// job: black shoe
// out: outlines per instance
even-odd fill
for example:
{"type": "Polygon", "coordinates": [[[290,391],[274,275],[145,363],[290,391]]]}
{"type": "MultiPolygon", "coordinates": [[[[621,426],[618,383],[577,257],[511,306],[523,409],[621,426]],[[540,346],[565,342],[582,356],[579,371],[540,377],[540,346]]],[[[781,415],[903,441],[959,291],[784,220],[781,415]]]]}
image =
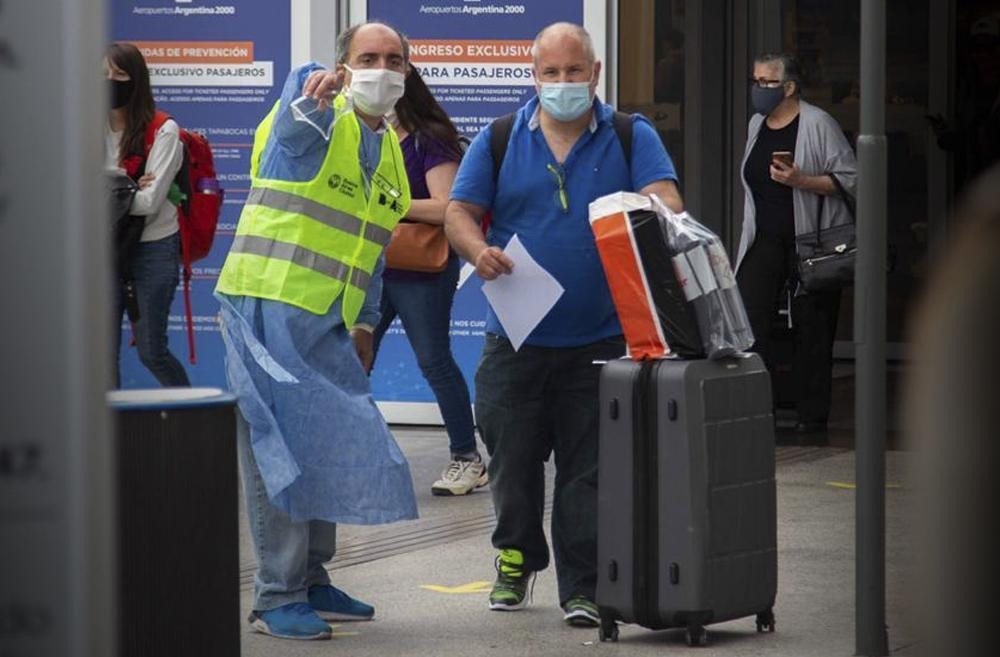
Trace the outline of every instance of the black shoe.
{"type": "Polygon", "coordinates": [[[829,439],[827,425],[825,422],[798,422],[794,428],[794,434],[797,440],[797,444],[801,446],[825,446],[829,445],[829,439]]]}
{"type": "Polygon", "coordinates": [[[826,423],[817,423],[799,422],[794,425],[776,425],[775,430],[775,446],[824,446],[829,445],[827,427],[826,423]]]}
{"type": "Polygon", "coordinates": [[[824,422],[798,422],[794,427],[794,432],[797,434],[805,434],[826,433],[827,429],[827,424],[824,422]]]}
{"type": "Polygon", "coordinates": [[[562,607],[565,613],[564,620],[567,624],[576,627],[590,627],[595,628],[600,625],[600,614],[598,606],[590,599],[582,595],[575,595],[566,602],[562,607]]]}

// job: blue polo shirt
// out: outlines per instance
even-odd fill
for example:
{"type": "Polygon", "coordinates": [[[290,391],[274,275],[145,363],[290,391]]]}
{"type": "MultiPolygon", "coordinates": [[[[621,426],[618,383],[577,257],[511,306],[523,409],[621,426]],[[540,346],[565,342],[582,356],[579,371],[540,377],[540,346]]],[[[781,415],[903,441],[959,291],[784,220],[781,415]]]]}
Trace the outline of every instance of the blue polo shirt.
{"type": "MultiPolygon", "coordinates": [[[[573,147],[564,164],[558,165],[538,125],[538,97],[517,111],[504,161],[496,183],[490,145],[491,126],[484,129],[473,141],[460,166],[449,198],[493,210],[487,243],[503,248],[516,233],[529,253],[562,285],[566,292],[526,340],[526,344],[545,347],[569,347],[585,345],[622,333],[589,223],[588,204],[601,196],[620,191],[635,191],[659,180],[678,181],[674,166],[653,126],[643,116],[634,117],[631,168],[626,166],[624,154],[612,124],[613,107],[594,99],[594,120],[573,147]],[[569,210],[564,212],[559,199],[557,176],[546,169],[550,163],[564,174],[569,210]]],[[[486,331],[505,335],[492,307],[488,313],[486,331]]]]}

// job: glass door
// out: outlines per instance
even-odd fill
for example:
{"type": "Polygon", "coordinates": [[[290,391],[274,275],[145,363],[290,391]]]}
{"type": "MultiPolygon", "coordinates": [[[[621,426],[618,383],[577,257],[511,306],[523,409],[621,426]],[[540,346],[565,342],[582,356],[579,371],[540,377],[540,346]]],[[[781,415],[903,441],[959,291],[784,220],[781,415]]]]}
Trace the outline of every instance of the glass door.
{"type": "Polygon", "coordinates": [[[684,179],[684,149],[685,45],[684,25],[686,0],[639,0],[619,3],[618,64],[618,106],[621,111],[641,113],[651,120],[673,160],[683,187],[684,179]]]}
{"type": "MultiPolygon", "coordinates": [[[[889,253],[887,331],[891,357],[901,357],[907,318],[928,272],[929,218],[928,213],[929,189],[947,185],[946,180],[928,179],[929,119],[929,40],[913,36],[929,33],[929,0],[887,0],[887,52],[886,136],[888,141],[888,239],[889,253]]],[[[859,127],[859,69],[860,3],[856,0],[782,0],[781,7],[783,49],[799,58],[804,71],[803,98],[833,115],[853,145],[856,141],[859,127]]],[[[853,318],[853,287],[845,290],[840,313],[837,356],[851,356],[853,318]]]]}

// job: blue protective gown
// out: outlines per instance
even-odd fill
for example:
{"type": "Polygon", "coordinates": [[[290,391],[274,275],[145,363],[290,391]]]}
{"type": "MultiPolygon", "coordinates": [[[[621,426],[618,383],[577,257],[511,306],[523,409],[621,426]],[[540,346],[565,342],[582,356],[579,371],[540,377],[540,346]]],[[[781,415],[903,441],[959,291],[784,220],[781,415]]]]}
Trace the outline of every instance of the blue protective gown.
{"type": "MultiPolygon", "coordinates": [[[[313,519],[352,524],[379,524],[418,517],[409,467],[372,398],[369,380],[359,362],[348,328],[344,326],[340,298],[321,316],[288,304],[260,298],[217,294],[221,304],[228,382],[251,429],[251,445],[271,501],[297,521],[313,519]]],[[[310,64],[293,71],[286,82],[272,131],[261,156],[260,177],[300,182],[312,179],[321,168],[328,144],[315,128],[293,118],[287,107],[300,95],[305,78],[320,65],[310,64]]],[[[383,261],[379,259],[358,324],[377,324],[383,261]]],[[[381,137],[362,124],[361,162],[379,162],[381,137]]],[[[330,109],[326,121],[335,120],[330,109]]]]}

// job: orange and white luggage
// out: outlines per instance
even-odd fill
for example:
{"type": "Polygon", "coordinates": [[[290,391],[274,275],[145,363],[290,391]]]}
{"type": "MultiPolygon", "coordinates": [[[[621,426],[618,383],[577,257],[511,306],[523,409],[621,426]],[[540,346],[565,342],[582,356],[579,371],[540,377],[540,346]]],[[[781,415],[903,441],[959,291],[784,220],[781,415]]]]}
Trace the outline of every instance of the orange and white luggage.
{"type": "Polygon", "coordinates": [[[590,204],[590,223],[632,359],[639,360],[669,356],[688,358],[720,358],[749,348],[754,343],[748,320],[727,255],[718,237],[685,213],[674,214],[656,198],[621,192],[599,198],[590,204]]]}

